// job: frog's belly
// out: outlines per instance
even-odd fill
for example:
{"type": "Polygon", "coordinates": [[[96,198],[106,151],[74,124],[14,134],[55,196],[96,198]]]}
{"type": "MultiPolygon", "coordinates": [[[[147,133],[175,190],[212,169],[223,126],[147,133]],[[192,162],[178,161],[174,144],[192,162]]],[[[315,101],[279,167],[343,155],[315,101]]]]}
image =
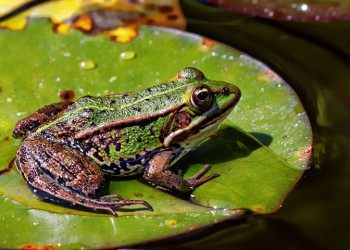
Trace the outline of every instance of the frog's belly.
{"type": "Polygon", "coordinates": [[[101,168],[106,174],[116,176],[126,176],[135,175],[143,172],[149,161],[154,155],[162,151],[167,150],[171,150],[173,158],[171,161],[171,165],[172,165],[185,154],[186,151],[182,148],[179,147],[175,148],[165,148],[161,147],[150,151],[145,151],[140,155],[136,155],[135,157],[126,159],[121,158],[116,161],[103,159],[100,157],[96,157],[97,154],[95,153],[91,155],[87,154],[91,158],[100,165],[101,168]]]}
{"type": "Polygon", "coordinates": [[[148,161],[150,156],[144,155],[145,156],[140,156],[136,157],[133,159],[120,160],[120,161],[100,163],[101,168],[106,174],[116,176],[126,176],[135,175],[143,172],[144,169],[148,161]]]}
{"type": "Polygon", "coordinates": [[[96,162],[106,174],[116,176],[126,176],[135,175],[141,173],[144,169],[147,163],[151,157],[155,154],[161,150],[156,149],[148,152],[144,152],[140,155],[137,155],[133,157],[125,159],[124,158],[120,158],[116,160],[112,158],[103,158],[96,152],[92,153],[92,152],[85,153],[96,162]]]}
{"type": "Polygon", "coordinates": [[[98,134],[82,141],[73,141],[68,145],[81,151],[96,162],[106,174],[116,176],[128,176],[138,174],[142,172],[151,158],[156,154],[164,150],[171,150],[174,156],[174,159],[179,158],[183,150],[180,146],[173,146],[165,148],[161,143],[157,143],[143,147],[145,145],[133,144],[121,144],[118,138],[113,138],[108,134],[98,134]]]}

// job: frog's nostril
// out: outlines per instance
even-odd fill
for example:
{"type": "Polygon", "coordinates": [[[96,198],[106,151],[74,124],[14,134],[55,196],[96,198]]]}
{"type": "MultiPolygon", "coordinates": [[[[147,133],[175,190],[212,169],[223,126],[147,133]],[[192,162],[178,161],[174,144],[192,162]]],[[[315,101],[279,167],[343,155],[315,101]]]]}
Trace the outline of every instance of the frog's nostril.
{"type": "Polygon", "coordinates": [[[222,92],[223,95],[229,95],[230,91],[227,87],[223,87],[221,92],[222,92]]]}

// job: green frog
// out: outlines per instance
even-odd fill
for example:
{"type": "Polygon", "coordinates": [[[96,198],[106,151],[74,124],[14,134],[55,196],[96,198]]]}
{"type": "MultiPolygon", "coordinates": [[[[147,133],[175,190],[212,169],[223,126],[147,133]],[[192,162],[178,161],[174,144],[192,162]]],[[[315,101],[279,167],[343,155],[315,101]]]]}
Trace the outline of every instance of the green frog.
{"type": "Polygon", "coordinates": [[[126,200],[117,194],[106,194],[107,185],[106,176],[129,176],[143,173],[143,178],[155,187],[174,193],[188,193],[196,187],[220,175],[214,174],[203,177],[211,167],[207,165],[191,178],[185,179],[171,171],[171,167],[184,155],[214,133],[220,123],[232,110],[241,97],[239,87],[225,82],[206,79],[203,73],[195,68],[188,67],[178,73],[176,79],[142,91],[108,95],[99,97],[85,96],[74,102],[61,102],[46,106],[18,122],[13,131],[13,138],[24,138],[17,152],[15,163],[31,190],[37,197],[50,202],[117,215],[116,210],[121,207],[139,204],[152,211],[151,205],[143,200],[126,200]]]}

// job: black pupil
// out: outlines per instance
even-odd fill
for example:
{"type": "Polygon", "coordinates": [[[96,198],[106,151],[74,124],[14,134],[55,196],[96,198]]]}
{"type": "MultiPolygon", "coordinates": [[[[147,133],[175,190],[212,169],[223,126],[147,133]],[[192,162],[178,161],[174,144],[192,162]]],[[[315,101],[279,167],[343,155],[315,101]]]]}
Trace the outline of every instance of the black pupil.
{"type": "Polygon", "coordinates": [[[208,92],[202,91],[199,93],[198,93],[197,97],[198,99],[203,101],[203,100],[207,99],[208,95],[209,95],[208,92]]]}

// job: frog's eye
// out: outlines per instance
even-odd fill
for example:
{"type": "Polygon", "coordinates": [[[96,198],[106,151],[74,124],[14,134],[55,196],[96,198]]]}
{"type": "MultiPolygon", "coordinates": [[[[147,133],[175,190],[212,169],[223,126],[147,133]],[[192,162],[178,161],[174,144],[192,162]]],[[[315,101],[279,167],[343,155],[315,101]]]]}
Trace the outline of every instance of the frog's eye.
{"type": "Polygon", "coordinates": [[[193,93],[192,91],[191,99],[190,99],[192,107],[196,110],[203,112],[208,110],[211,108],[213,101],[213,97],[211,92],[209,88],[205,85],[202,85],[194,89],[193,93]]]}

